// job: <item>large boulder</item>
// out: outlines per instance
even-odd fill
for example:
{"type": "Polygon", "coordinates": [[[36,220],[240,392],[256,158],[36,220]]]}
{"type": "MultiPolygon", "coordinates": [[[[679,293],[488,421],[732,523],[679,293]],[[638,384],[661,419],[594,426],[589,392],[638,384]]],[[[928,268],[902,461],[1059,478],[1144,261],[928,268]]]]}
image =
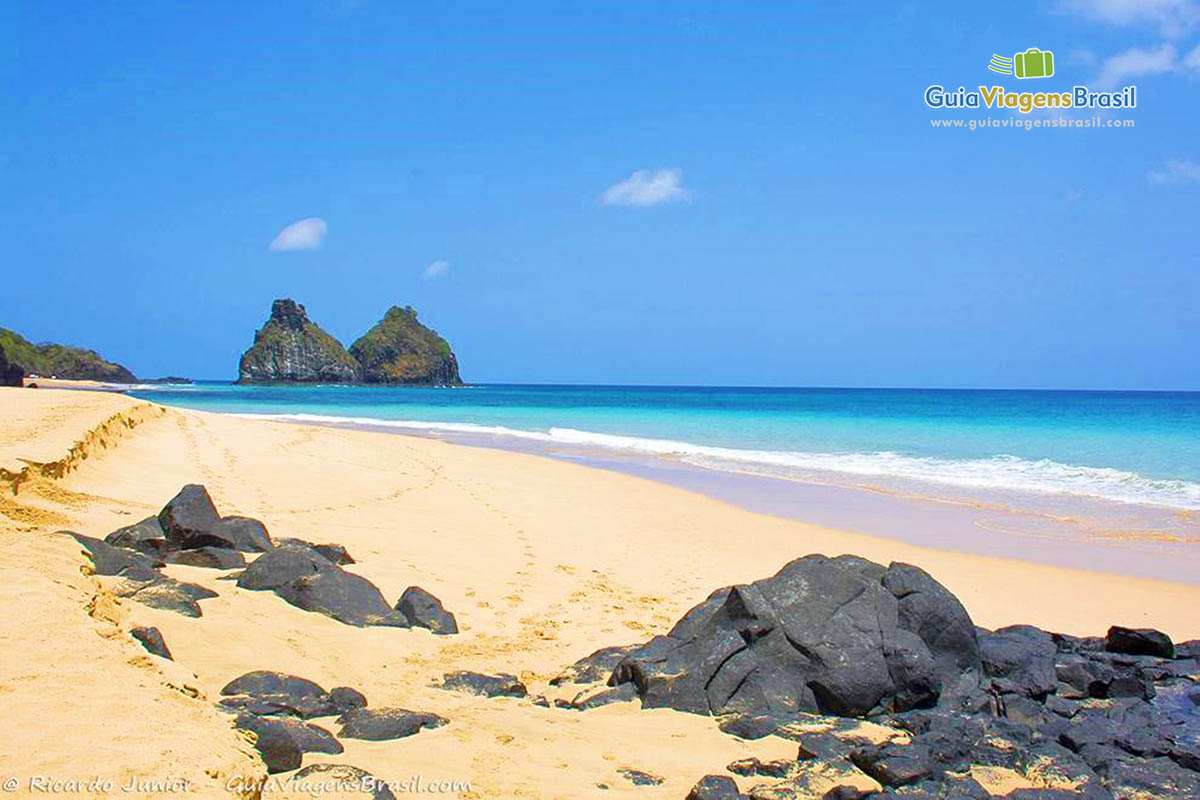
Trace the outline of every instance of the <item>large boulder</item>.
{"type": "Polygon", "coordinates": [[[221,546],[222,542],[210,536],[211,532],[221,519],[205,487],[197,484],[184,485],[180,491],[159,513],[158,520],[166,538],[176,548],[188,548],[209,545],[221,546]]]}
{"type": "Polygon", "coordinates": [[[455,616],[444,609],[439,599],[419,586],[412,586],[405,590],[395,606],[395,610],[404,617],[411,626],[426,628],[436,634],[447,635],[458,633],[455,616]]]}
{"type": "Polygon", "coordinates": [[[378,588],[367,579],[336,567],[293,580],[275,589],[276,593],[290,604],[307,611],[322,613],[346,624],[358,626],[382,625],[407,628],[409,623],[389,606],[378,588]]]}
{"type": "Polygon", "coordinates": [[[979,651],[973,623],[953,596],[919,568],[899,563],[887,567],[853,556],[810,555],[791,562],[769,579],[722,589],[688,612],[666,636],[659,636],[628,654],[616,667],[609,684],[635,683],[644,707],[666,707],[702,714],[791,714],[799,711],[854,716],[935,705],[943,689],[978,682],[979,651]]]}
{"type": "Polygon", "coordinates": [[[246,564],[244,556],[236,550],[219,547],[205,546],[198,548],[183,550],[168,550],[161,555],[162,559],[168,563],[222,570],[230,570],[242,567],[246,564]]]}

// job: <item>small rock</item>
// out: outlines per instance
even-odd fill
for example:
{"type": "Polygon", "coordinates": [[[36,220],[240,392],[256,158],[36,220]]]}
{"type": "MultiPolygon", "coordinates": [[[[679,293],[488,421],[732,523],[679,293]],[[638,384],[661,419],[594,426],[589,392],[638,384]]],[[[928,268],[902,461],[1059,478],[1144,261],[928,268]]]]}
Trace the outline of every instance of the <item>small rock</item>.
{"type": "Polygon", "coordinates": [[[447,690],[465,692],[491,698],[504,696],[511,697],[524,697],[528,693],[525,685],[514,675],[503,673],[491,675],[467,671],[458,671],[445,674],[440,688],[447,690]]]}
{"type": "Polygon", "coordinates": [[[267,764],[270,774],[299,768],[304,752],[316,752],[328,754],[341,754],[344,748],[329,732],[320,727],[284,717],[262,717],[246,714],[237,717],[234,724],[236,728],[254,733],[256,737],[255,746],[267,764]]]}
{"type": "Polygon", "coordinates": [[[295,697],[321,697],[327,694],[320,685],[310,680],[286,673],[266,670],[256,670],[244,674],[226,684],[220,691],[222,696],[241,695],[260,696],[275,695],[285,695],[295,697]]]}
{"type": "Polygon", "coordinates": [[[368,705],[366,697],[361,692],[349,687],[334,687],[328,694],[329,701],[338,714],[344,714],[357,709],[364,708],[368,705]]]}
{"type": "Polygon", "coordinates": [[[104,542],[117,547],[133,549],[148,555],[155,556],[169,547],[157,517],[151,516],[135,524],[117,529],[105,537],[104,542]]]}
{"type": "Polygon", "coordinates": [[[1135,655],[1153,656],[1170,659],[1175,657],[1175,649],[1171,640],[1165,633],[1152,629],[1132,629],[1119,626],[1111,626],[1107,634],[1105,648],[1108,652],[1135,655]]]}
{"type": "Polygon", "coordinates": [[[558,686],[564,683],[576,683],[585,684],[606,681],[616,666],[636,646],[615,646],[600,649],[574,663],[561,674],[551,680],[549,685],[558,686]]]}
{"type": "Polygon", "coordinates": [[[699,780],[691,789],[685,800],[739,800],[743,797],[740,793],[736,784],[730,777],[719,775],[707,775],[699,780]]]}
{"type": "Polygon", "coordinates": [[[365,708],[349,712],[339,717],[338,721],[342,726],[339,735],[343,737],[375,741],[401,738],[413,735],[424,729],[434,729],[447,724],[449,720],[430,712],[417,712],[399,708],[389,708],[371,709],[365,708]]]}
{"type": "Polygon", "coordinates": [[[254,590],[274,590],[299,578],[337,568],[329,560],[309,548],[292,544],[282,545],[266,552],[247,567],[237,581],[238,587],[254,590]]]}
{"type": "Polygon", "coordinates": [[[883,785],[889,787],[898,787],[917,782],[929,776],[933,768],[927,748],[917,745],[884,744],[880,746],[870,746],[854,750],[851,755],[851,759],[857,767],[883,785]]]}
{"type": "Polygon", "coordinates": [[[160,631],[155,627],[135,627],[130,630],[131,636],[141,643],[146,650],[152,654],[168,660],[174,660],[160,631]]]}
{"type": "Polygon", "coordinates": [[[570,707],[576,710],[584,711],[593,709],[619,702],[630,702],[638,697],[636,686],[630,683],[626,683],[613,688],[609,688],[596,692],[583,692],[571,701],[570,707]]]}
{"type": "Polygon", "coordinates": [[[187,583],[164,577],[160,577],[154,580],[142,582],[132,581],[126,586],[116,591],[117,596],[131,599],[149,607],[173,612],[195,618],[202,617],[202,611],[198,603],[199,600],[217,597],[217,593],[197,584],[187,583]]]}
{"type": "Polygon", "coordinates": [[[265,552],[273,549],[274,545],[264,524],[260,520],[239,516],[227,516],[221,518],[212,529],[210,535],[226,543],[226,546],[241,552],[265,552]]]}
{"type": "MultiPolygon", "coordinates": [[[[307,611],[320,613],[346,624],[360,627],[371,626],[407,627],[407,621],[390,608],[378,588],[367,579],[332,565],[331,568],[298,578],[275,589],[276,594],[292,605],[307,611]]],[[[265,554],[262,558],[270,557],[276,550],[265,554]]]]}
{"type": "Polygon", "coordinates": [[[618,772],[635,786],[652,786],[661,785],[665,780],[658,776],[638,770],[621,768],[618,772]]]}
{"type": "Polygon", "coordinates": [[[168,563],[223,570],[234,569],[244,567],[246,563],[242,554],[235,550],[209,546],[186,550],[166,550],[161,557],[168,563]]]}
{"type": "Polygon", "coordinates": [[[411,625],[428,629],[437,634],[447,635],[459,633],[454,615],[444,609],[439,599],[419,586],[412,586],[405,590],[394,609],[404,616],[411,625]]]}
{"type": "Polygon", "coordinates": [[[118,576],[137,581],[153,581],[163,577],[157,569],[165,564],[161,561],[134,550],[114,546],[102,540],[68,531],[63,531],[69,534],[86,549],[92,561],[95,575],[118,576]]]}

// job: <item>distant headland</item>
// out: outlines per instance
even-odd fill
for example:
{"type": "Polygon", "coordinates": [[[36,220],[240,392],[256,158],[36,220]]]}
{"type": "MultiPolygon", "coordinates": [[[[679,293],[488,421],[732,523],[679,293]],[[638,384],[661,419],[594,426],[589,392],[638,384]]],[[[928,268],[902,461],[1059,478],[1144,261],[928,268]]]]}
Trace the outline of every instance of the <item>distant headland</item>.
{"type": "Polygon", "coordinates": [[[418,322],[416,311],[408,306],[390,308],[381,320],[347,349],[335,338],[309,319],[304,306],[288,298],[274,300],[269,319],[256,333],[253,345],[241,355],[238,384],[334,383],[449,386],[461,384],[457,360],[448,342],[434,331],[418,322]]]}

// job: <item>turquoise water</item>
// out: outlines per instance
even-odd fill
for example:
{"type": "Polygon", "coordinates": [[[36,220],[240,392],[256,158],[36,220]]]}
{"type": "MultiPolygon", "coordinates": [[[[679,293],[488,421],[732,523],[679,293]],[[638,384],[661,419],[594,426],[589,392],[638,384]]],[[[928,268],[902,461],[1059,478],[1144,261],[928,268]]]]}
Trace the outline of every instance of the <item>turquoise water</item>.
{"type": "Polygon", "coordinates": [[[698,467],[833,483],[962,495],[1013,492],[1200,510],[1200,393],[625,387],[491,385],[465,388],[253,387],[205,383],[184,387],[141,387],[133,395],[187,408],[464,437],[676,459],[698,467]]]}

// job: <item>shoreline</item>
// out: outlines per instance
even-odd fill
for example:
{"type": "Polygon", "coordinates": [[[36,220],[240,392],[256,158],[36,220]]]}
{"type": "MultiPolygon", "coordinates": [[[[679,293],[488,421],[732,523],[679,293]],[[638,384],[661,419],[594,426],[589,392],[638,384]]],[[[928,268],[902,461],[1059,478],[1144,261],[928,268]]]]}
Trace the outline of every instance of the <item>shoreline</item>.
{"type": "MultiPolygon", "coordinates": [[[[1081,514],[1056,514],[1048,511],[897,492],[868,485],[853,486],[709,468],[680,460],[618,451],[537,443],[509,437],[432,430],[402,429],[381,425],[289,419],[249,413],[208,412],[294,424],[372,432],[437,441],[494,451],[522,453],[619,473],[686,490],[751,511],[793,521],[950,552],[989,556],[1107,574],[1200,585],[1200,538],[1140,531],[1135,518],[1119,529],[1087,521],[1081,514]]],[[[1187,510],[1162,508],[1161,514],[1195,527],[1195,515],[1187,510]]],[[[1107,514],[1115,513],[1110,503],[1074,498],[1078,511],[1090,505],[1108,505],[1107,514]]]]}

